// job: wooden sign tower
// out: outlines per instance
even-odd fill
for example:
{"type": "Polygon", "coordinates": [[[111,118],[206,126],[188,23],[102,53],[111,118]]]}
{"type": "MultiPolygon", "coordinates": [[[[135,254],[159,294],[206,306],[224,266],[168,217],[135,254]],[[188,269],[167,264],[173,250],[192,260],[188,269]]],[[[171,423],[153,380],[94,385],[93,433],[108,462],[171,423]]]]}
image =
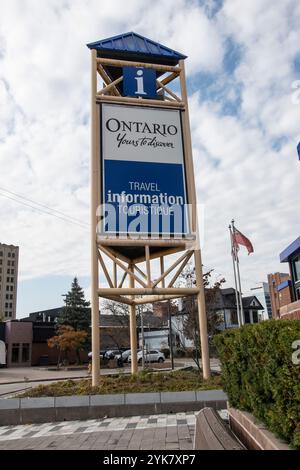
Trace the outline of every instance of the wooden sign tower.
{"type": "Polygon", "coordinates": [[[132,373],[137,372],[137,349],[136,306],[143,304],[190,296],[197,296],[201,344],[203,375],[205,380],[210,377],[210,369],[202,265],[197,216],[197,206],[185,70],[185,56],[167,47],[134,33],[128,33],[88,44],[91,54],[91,300],[92,322],[92,383],[98,385],[100,378],[99,298],[110,299],[128,305],[130,317],[131,367],[132,373]],[[153,201],[153,195],[165,203],[176,200],[188,208],[184,216],[188,218],[187,229],[178,234],[175,229],[168,237],[163,230],[133,232],[128,228],[122,231],[118,225],[114,232],[106,228],[104,212],[98,208],[112,201],[111,206],[117,208],[125,201],[125,205],[132,201],[153,201]],[[192,287],[179,287],[174,285],[188,262],[195,262],[196,284],[192,287]],[[170,197],[166,188],[158,195],[158,184],[154,182],[154,173],[162,186],[179,193],[170,197]],[[127,182],[122,188],[119,181],[132,173],[132,179],[143,183],[127,182]],[[141,187],[150,188],[154,193],[142,192],[141,187]],[[99,278],[105,279],[105,285],[99,285],[99,278]],[[125,191],[130,183],[132,195],[125,191]],[[174,181],[177,177],[181,178],[179,185],[174,181]]]}

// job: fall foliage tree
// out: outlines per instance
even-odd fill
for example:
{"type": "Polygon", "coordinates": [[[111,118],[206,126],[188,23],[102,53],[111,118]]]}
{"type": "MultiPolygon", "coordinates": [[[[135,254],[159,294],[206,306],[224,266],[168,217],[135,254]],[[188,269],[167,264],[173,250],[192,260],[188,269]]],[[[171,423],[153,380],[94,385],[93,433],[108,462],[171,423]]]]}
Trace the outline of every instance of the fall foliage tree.
{"type": "Polygon", "coordinates": [[[58,361],[57,367],[59,366],[63,352],[67,355],[68,352],[72,350],[78,351],[82,348],[87,336],[87,331],[75,331],[73,327],[66,325],[59,325],[57,332],[58,334],[49,339],[48,340],[48,346],[51,348],[57,348],[59,352],[58,361]]]}

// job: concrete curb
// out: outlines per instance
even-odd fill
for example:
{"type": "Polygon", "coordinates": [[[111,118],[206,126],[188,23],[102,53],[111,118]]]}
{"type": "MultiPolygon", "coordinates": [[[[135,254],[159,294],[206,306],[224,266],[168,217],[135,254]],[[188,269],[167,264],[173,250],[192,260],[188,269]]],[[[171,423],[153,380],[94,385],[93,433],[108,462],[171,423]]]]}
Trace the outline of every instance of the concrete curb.
{"type": "Polygon", "coordinates": [[[120,417],[152,414],[196,411],[208,406],[218,409],[226,409],[227,395],[221,390],[212,390],[210,391],[164,392],[103,395],[70,396],[52,397],[0,399],[0,425],[11,425],[74,420],[96,419],[105,417],[120,417]]]}

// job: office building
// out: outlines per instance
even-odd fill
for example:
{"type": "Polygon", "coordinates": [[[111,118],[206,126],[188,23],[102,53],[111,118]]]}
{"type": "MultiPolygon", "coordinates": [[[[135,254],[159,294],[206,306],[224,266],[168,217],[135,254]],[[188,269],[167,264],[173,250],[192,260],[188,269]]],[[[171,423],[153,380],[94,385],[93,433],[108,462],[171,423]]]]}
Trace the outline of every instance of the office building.
{"type": "Polygon", "coordinates": [[[280,318],[295,319],[300,319],[300,236],[280,253],[280,263],[288,263],[289,267],[290,275],[289,287],[290,291],[290,302],[280,307],[280,318]]]}
{"type": "Polygon", "coordinates": [[[11,320],[16,318],[17,293],[18,273],[18,268],[19,248],[15,246],[0,243],[0,315],[3,320],[11,320]]]}

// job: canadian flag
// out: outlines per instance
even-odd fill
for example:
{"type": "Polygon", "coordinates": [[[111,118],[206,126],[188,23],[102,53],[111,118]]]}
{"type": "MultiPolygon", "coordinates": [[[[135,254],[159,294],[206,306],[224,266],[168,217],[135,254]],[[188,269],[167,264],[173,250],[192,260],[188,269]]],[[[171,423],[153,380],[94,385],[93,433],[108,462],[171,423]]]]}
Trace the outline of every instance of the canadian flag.
{"type": "Polygon", "coordinates": [[[248,255],[254,252],[253,246],[250,240],[238,230],[234,227],[232,235],[232,246],[233,250],[238,251],[239,249],[239,245],[242,245],[246,247],[248,251],[248,255]]]}

